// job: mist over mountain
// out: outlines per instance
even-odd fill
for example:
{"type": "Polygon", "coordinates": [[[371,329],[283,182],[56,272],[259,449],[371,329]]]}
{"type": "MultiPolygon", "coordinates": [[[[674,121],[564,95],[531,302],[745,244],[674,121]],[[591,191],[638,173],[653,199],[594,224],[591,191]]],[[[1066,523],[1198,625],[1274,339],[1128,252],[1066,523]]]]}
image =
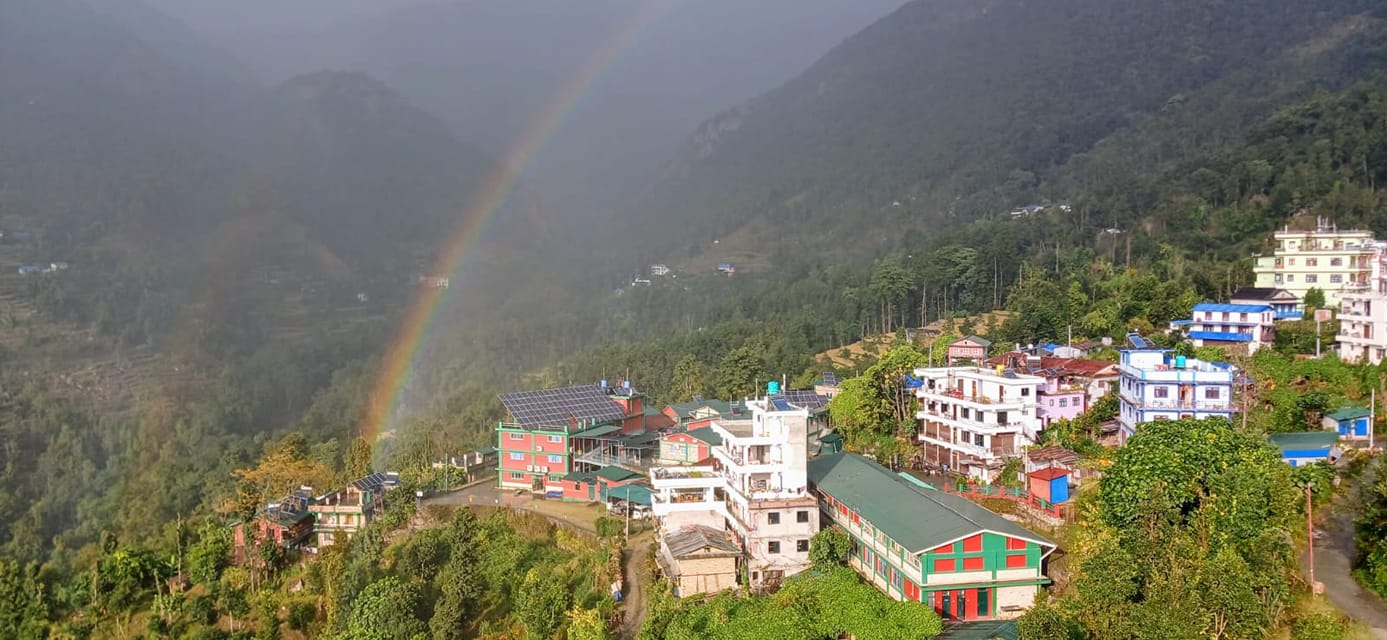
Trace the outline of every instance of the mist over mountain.
{"type": "Polygon", "coordinates": [[[162,6],[212,36],[268,83],[322,69],[359,70],[378,77],[448,124],[459,137],[498,155],[552,105],[564,84],[599,49],[618,40],[633,16],[648,10],[653,17],[597,76],[539,151],[525,181],[564,215],[602,210],[628,200],[629,186],[644,179],[675,150],[686,132],[708,116],[783,82],[849,35],[898,6],[902,0],[773,0],[749,3],[732,0],[597,0],[593,1],[537,0],[522,2],[453,1],[397,2],[368,9],[361,4],[251,2],[241,17],[228,17],[210,4],[164,2],[162,6]],[[317,11],[321,19],[303,19],[317,11]]]}

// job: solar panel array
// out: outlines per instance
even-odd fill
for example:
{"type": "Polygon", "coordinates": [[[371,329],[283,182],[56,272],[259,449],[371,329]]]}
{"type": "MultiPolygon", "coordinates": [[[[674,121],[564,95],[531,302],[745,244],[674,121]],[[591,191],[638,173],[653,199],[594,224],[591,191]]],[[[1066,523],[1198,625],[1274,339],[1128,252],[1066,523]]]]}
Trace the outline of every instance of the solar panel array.
{"type": "Polygon", "coordinates": [[[386,479],[385,474],[377,472],[368,475],[351,482],[352,486],[362,491],[380,492],[384,487],[386,479]]]}
{"type": "Polygon", "coordinates": [[[830,371],[826,371],[823,375],[823,381],[825,385],[830,386],[837,386],[839,382],[835,372],[830,371]]]}
{"type": "Polygon", "coordinates": [[[817,394],[812,390],[787,390],[775,398],[782,398],[797,407],[811,411],[815,411],[827,404],[827,398],[817,394]]]}
{"type": "Polygon", "coordinates": [[[626,417],[625,411],[619,404],[609,398],[603,389],[596,385],[580,385],[568,387],[501,394],[500,399],[513,419],[524,427],[556,427],[568,425],[571,419],[589,423],[597,423],[617,421],[626,417]]]}

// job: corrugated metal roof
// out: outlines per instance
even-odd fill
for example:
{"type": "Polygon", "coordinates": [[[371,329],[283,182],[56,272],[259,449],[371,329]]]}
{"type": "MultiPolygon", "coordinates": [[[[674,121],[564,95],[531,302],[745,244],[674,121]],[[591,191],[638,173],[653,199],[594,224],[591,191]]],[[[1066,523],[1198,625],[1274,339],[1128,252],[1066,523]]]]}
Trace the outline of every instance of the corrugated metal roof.
{"type": "Polygon", "coordinates": [[[1327,450],[1333,447],[1338,441],[1338,434],[1334,431],[1315,431],[1307,432],[1276,433],[1268,436],[1268,441],[1282,451],[1312,449],[1323,449],[1327,450]]]}
{"type": "Polygon", "coordinates": [[[727,539],[727,534],[703,525],[694,525],[665,537],[665,542],[669,549],[672,556],[677,559],[698,554],[705,549],[709,549],[720,554],[740,554],[741,548],[734,542],[727,539]]]}
{"type": "Polygon", "coordinates": [[[623,481],[642,475],[633,471],[621,467],[613,466],[606,466],[596,472],[596,476],[610,481],[617,482],[623,481]]]}
{"type": "Polygon", "coordinates": [[[652,495],[650,489],[646,487],[638,485],[623,485],[611,488],[607,492],[607,497],[623,500],[628,502],[650,506],[652,503],[652,495]]]}
{"type": "Polygon", "coordinates": [[[1271,311],[1270,305],[1258,305],[1204,302],[1196,304],[1192,310],[1197,311],[1222,312],[1259,313],[1271,311]]]}
{"type": "Polygon", "coordinates": [[[843,452],[816,458],[807,464],[808,476],[812,484],[855,511],[912,553],[919,553],[985,530],[1024,539],[1053,548],[1055,543],[964,498],[939,491],[930,491],[913,486],[880,465],[856,454],[843,452]]]}
{"type": "Polygon", "coordinates": [[[1334,410],[1325,416],[1337,421],[1348,420],[1364,417],[1368,417],[1372,414],[1368,409],[1359,407],[1347,407],[1334,410]]]}

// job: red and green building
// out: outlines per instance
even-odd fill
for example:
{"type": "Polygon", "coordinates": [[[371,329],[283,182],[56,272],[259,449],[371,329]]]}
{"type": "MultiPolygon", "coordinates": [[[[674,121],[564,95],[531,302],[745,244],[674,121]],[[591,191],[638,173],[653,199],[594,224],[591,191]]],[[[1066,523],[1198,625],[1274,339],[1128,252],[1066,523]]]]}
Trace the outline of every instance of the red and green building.
{"type": "Polygon", "coordinates": [[[621,436],[641,433],[645,430],[644,395],[627,385],[609,387],[605,384],[585,385],[502,394],[500,398],[508,413],[507,419],[497,425],[498,482],[501,487],[527,489],[560,497],[565,493],[564,477],[587,466],[577,461],[580,456],[609,447],[621,436]]]}
{"type": "Polygon", "coordinates": [[[1038,588],[1050,582],[1043,572],[1045,558],[1056,549],[1056,543],[959,496],[948,494],[901,476],[860,455],[844,452],[815,458],[808,463],[808,479],[825,515],[849,534],[854,543],[849,565],[892,598],[926,603],[947,620],[979,620],[1016,618],[1032,606],[1038,588]]]}

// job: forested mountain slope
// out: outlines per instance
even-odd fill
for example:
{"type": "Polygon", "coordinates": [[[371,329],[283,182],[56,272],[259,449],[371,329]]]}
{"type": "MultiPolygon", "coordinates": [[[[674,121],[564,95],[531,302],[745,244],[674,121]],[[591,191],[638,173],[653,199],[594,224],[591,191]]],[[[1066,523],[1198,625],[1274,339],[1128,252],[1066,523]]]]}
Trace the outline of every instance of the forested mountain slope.
{"type": "MultiPolygon", "coordinates": [[[[1090,153],[1100,149],[1145,150],[1142,170],[1236,140],[1246,126],[1317,87],[1337,88],[1371,73],[1381,59],[1380,5],[1359,0],[1336,0],[1319,3],[1179,0],[1154,4],[1137,0],[1063,0],[1056,2],[917,0],[854,36],[786,85],[703,124],[629,217],[646,224],[660,251],[678,247],[684,255],[701,251],[717,237],[723,253],[755,245],[776,264],[816,259],[805,248],[864,257],[897,246],[906,231],[937,233],[951,225],[1037,201],[1059,202],[1123,188],[1098,158],[1126,167],[1127,159],[1090,153]],[[1166,117],[1184,108],[1184,117],[1166,117]]],[[[1076,213],[1088,235],[1138,212],[1135,205],[1118,212],[1098,211],[1096,204],[1076,213]]]]}

